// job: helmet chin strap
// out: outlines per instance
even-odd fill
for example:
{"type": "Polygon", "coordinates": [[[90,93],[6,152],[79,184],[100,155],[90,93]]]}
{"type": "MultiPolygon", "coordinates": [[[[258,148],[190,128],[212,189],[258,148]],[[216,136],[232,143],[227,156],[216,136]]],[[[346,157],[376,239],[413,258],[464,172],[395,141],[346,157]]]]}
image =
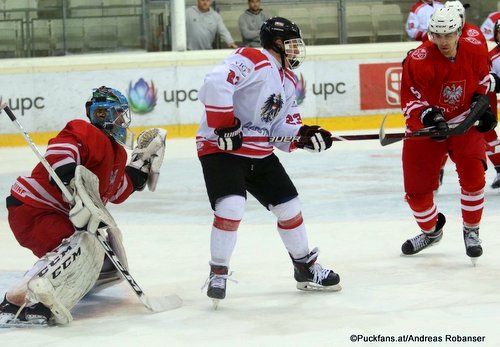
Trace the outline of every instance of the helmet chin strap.
{"type": "Polygon", "coordinates": [[[286,69],[286,58],[284,49],[281,49],[275,42],[272,47],[272,48],[276,53],[280,54],[281,60],[281,64],[283,69],[286,69]]]}

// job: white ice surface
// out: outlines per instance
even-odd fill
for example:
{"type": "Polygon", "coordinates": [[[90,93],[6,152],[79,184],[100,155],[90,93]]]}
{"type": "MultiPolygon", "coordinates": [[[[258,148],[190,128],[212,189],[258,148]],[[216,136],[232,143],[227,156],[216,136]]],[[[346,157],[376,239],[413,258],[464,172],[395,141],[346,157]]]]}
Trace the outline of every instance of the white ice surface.
{"type": "MultiPolygon", "coordinates": [[[[130,288],[124,283],[87,298],[73,309],[74,321],[69,326],[40,329],[0,329],[0,347],[57,346],[363,346],[390,346],[398,343],[366,342],[350,342],[351,334],[395,336],[404,335],[445,337],[445,335],[484,336],[483,343],[436,343],[435,346],[500,346],[500,194],[488,187],[481,231],[484,253],[474,268],[465,254],[462,238],[458,182],[453,165],[448,163],[443,185],[437,197],[438,208],[447,216],[444,238],[439,245],[413,257],[401,257],[400,250],[401,243],[418,233],[418,228],[403,198],[400,143],[382,148],[377,141],[336,142],[332,150],[319,154],[297,151],[291,154],[276,152],[299,190],[311,247],[320,246],[319,262],[340,274],[343,291],[335,293],[307,293],[296,291],[291,262],[276,231],[274,216],[250,197],[238,235],[239,239],[232,259],[231,268],[238,283],[229,283],[227,297],[214,312],[211,302],[200,289],[208,275],[209,239],[212,217],[193,140],[167,140],[167,153],[156,192],[139,192],[121,205],[111,205],[110,210],[123,232],[131,273],[148,296],[176,293],[185,301],[180,309],[152,315],[145,309],[130,288]]],[[[16,282],[35,260],[33,254],[19,246],[8,228],[5,207],[0,207],[0,293],[16,282]]],[[[16,176],[29,173],[36,162],[34,154],[27,148],[0,148],[0,198],[2,205],[16,176]]],[[[488,185],[495,175],[491,168],[487,173],[488,185]]],[[[429,346],[430,342],[398,345],[429,346]]]]}

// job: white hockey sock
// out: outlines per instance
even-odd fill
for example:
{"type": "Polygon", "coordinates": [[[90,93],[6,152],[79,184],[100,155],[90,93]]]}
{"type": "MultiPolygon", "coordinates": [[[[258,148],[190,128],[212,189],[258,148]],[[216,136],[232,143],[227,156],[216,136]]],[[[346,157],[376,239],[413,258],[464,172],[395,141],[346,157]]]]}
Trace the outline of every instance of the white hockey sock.
{"type": "Polygon", "coordinates": [[[221,230],[215,227],[212,227],[210,248],[211,250],[211,265],[217,265],[228,266],[231,256],[236,244],[237,238],[237,231],[227,231],[221,230]]]}
{"type": "Polygon", "coordinates": [[[298,259],[307,256],[309,253],[308,241],[304,223],[295,228],[291,229],[283,229],[278,226],[278,231],[281,238],[287,250],[294,259],[298,259]]]}

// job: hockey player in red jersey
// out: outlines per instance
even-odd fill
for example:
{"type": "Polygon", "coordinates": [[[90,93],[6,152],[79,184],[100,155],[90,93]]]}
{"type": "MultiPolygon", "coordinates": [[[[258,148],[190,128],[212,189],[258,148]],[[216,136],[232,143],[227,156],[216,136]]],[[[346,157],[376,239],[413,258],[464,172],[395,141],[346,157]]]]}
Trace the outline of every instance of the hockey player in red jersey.
{"type": "MultiPolygon", "coordinates": [[[[486,95],[490,86],[489,71],[487,50],[481,42],[460,38],[461,30],[461,19],[459,14],[454,8],[444,8],[436,11],[431,18],[429,26],[431,41],[426,42],[410,53],[404,63],[403,67],[401,97],[403,112],[406,119],[406,131],[410,133],[421,128],[433,126],[444,131],[453,124],[459,123],[467,117],[478,95],[486,95]]],[[[496,116],[489,110],[481,116],[481,124],[470,129],[463,135],[436,138],[414,139],[404,141],[402,158],[406,199],[422,232],[402,245],[403,254],[412,255],[440,241],[442,237],[445,218],[438,210],[434,202],[433,191],[437,189],[439,173],[443,157],[448,154],[456,166],[460,184],[464,242],[467,254],[473,261],[483,254],[479,235],[479,226],[483,210],[486,160],[483,133],[496,127],[496,116]]]]}
{"type": "Polygon", "coordinates": [[[207,295],[215,301],[225,298],[229,264],[236,241],[237,230],[243,215],[248,192],[276,216],[278,231],[292,260],[298,289],[307,290],[339,290],[339,277],[334,271],[322,268],[316,261],[318,254],[317,248],[309,249],[306,232],[296,189],[273,151],[273,146],[287,152],[297,148],[318,152],[326,150],[332,146],[331,133],[318,126],[303,125],[295,97],[295,83],[293,69],[299,66],[305,57],[305,48],[298,25],[284,18],[272,17],[263,24],[260,31],[261,44],[264,49],[244,48],[238,49],[207,75],[198,95],[205,108],[197,135],[197,145],[209,199],[215,214],[211,232],[211,246],[210,275],[207,281],[207,295]],[[244,136],[289,136],[300,135],[306,137],[307,141],[293,144],[243,141],[244,136]]]}
{"type": "MultiPolygon", "coordinates": [[[[97,284],[112,284],[121,280],[110,261],[105,261],[104,251],[87,229],[91,214],[87,207],[75,199],[75,205],[70,205],[43,165],[39,163],[33,170],[30,176],[21,176],[17,178],[6,201],[10,227],[20,245],[29,249],[39,258],[34,267],[25,274],[20,284],[7,291],[4,301],[0,305],[0,326],[34,326],[69,323],[72,318],[69,310],[90,290],[97,284]],[[51,273],[51,266],[59,262],[62,266],[51,273]],[[44,294],[40,294],[43,286],[44,294]]],[[[90,123],[80,119],[69,121],[59,134],[50,140],[44,157],[65,186],[74,193],[75,170],[81,166],[95,174],[99,180],[97,190],[103,203],[111,202],[116,204],[123,203],[134,191],[143,190],[150,177],[150,162],[140,155],[141,150],[136,148],[132,153],[132,162],[127,166],[127,154],[124,146],[131,148],[134,136],[127,129],[130,123],[130,117],[127,99],[118,90],[102,86],[94,90],[91,97],[85,106],[90,123]]],[[[115,252],[125,265],[126,259],[121,243],[121,234],[117,230],[109,233],[108,238],[111,245],[121,248],[115,252]]]]}

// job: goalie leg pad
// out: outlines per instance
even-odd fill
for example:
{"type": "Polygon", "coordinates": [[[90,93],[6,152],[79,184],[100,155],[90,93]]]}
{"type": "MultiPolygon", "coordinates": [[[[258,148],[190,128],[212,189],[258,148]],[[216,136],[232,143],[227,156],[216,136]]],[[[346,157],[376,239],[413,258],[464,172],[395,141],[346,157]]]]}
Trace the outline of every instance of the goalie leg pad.
{"type": "Polygon", "coordinates": [[[73,320],[70,311],[94,285],[102,267],[104,256],[104,251],[98,240],[88,232],[82,231],[65,240],[54,252],[49,253],[35,264],[34,268],[27,273],[31,278],[25,276],[23,285],[7,293],[8,301],[18,304],[10,299],[25,296],[25,302],[35,303],[39,302],[50,309],[53,315],[54,324],[67,324],[73,320]]]}

